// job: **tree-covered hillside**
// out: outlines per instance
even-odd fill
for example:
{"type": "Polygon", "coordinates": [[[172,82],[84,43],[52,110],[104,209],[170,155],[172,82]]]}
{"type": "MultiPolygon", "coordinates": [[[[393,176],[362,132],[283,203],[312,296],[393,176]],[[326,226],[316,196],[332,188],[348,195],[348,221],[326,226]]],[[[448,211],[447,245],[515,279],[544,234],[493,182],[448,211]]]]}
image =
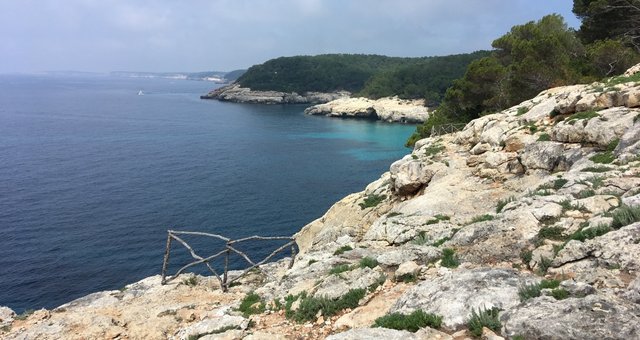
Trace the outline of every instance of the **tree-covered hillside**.
{"type": "Polygon", "coordinates": [[[474,60],[486,56],[489,52],[475,52],[475,53],[441,57],[406,58],[372,55],[332,54],[313,56],[282,57],[270,60],[260,65],[253,66],[237,80],[241,86],[257,90],[270,90],[302,93],[311,91],[326,92],[345,90],[360,95],[374,98],[397,95],[403,98],[426,98],[432,101],[438,101],[450,85],[452,80],[461,76],[469,63],[474,60]]]}

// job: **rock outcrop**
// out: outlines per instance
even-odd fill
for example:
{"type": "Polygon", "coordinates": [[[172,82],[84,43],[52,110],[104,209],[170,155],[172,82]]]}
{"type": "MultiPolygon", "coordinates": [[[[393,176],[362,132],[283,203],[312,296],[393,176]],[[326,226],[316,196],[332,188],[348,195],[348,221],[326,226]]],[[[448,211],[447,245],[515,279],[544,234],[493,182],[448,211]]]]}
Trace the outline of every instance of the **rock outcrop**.
{"type": "Polygon", "coordinates": [[[149,338],[256,339],[300,338],[319,339],[432,339],[461,339],[477,333],[488,339],[523,337],[527,339],[634,339],[640,337],[640,173],[640,109],[633,98],[640,96],[640,83],[617,77],[615,85],[600,83],[550,89],[514,107],[472,121],[460,132],[419,140],[414,150],[361,192],[348,195],[295,235],[300,251],[291,269],[286,260],[265,265],[259,278],[246,279],[223,294],[215,280],[201,276],[194,287],[178,281],[162,286],[156,276],[116,291],[96,293],[50,311],[42,310],[25,317],[0,308],[0,337],[11,339],[149,338]],[[425,319],[417,333],[371,326],[384,314],[398,322],[411,313],[431,313],[433,330],[425,319]],[[238,310],[241,299],[252,291],[262,299],[254,304],[256,315],[246,315],[238,310]]]}
{"type": "Polygon", "coordinates": [[[425,105],[424,100],[403,100],[396,97],[390,98],[382,98],[377,100],[364,98],[343,98],[334,100],[324,104],[318,104],[310,107],[305,110],[305,114],[316,115],[321,115],[330,117],[375,119],[389,122],[412,123],[423,123],[429,116],[429,110],[425,105]]]}
{"type": "Polygon", "coordinates": [[[273,91],[258,91],[241,87],[237,82],[229,85],[218,88],[201,97],[201,99],[216,99],[222,101],[226,101],[238,103],[267,104],[311,104],[324,103],[341,98],[349,97],[349,93],[344,91],[331,93],[311,92],[300,94],[294,92],[292,93],[273,91]]]}

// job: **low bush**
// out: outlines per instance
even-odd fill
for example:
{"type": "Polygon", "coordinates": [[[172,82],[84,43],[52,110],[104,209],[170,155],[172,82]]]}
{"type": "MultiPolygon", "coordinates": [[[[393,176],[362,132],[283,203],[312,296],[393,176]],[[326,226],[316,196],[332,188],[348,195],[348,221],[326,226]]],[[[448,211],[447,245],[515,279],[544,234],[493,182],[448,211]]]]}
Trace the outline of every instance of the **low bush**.
{"type": "Polygon", "coordinates": [[[259,314],[265,311],[265,304],[262,300],[259,295],[253,292],[249,292],[244,298],[241,302],[240,307],[239,305],[238,311],[242,312],[242,313],[245,318],[251,315],[255,314],[259,314]]]}
{"type": "Polygon", "coordinates": [[[476,313],[475,309],[472,309],[471,317],[468,322],[468,327],[471,334],[477,337],[481,337],[483,327],[487,327],[493,331],[499,331],[502,325],[499,320],[499,308],[494,307],[490,309],[482,308],[484,309],[479,309],[476,313]]]}
{"type": "Polygon", "coordinates": [[[352,270],[353,268],[347,264],[340,264],[342,265],[338,265],[332,268],[329,272],[330,276],[332,274],[339,274],[348,271],[352,270]]]}
{"type": "Polygon", "coordinates": [[[363,257],[359,262],[359,267],[362,268],[368,267],[369,268],[375,268],[379,264],[377,260],[373,258],[369,257],[363,257]]]}
{"type": "Polygon", "coordinates": [[[562,288],[556,288],[551,291],[551,295],[557,300],[561,300],[566,299],[570,295],[568,291],[562,288]]]}
{"type": "Polygon", "coordinates": [[[455,268],[459,266],[460,262],[456,255],[455,254],[455,250],[450,248],[444,248],[442,252],[443,256],[440,264],[444,267],[451,268],[455,268]]]}
{"type": "Polygon", "coordinates": [[[566,237],[563,235],[564,229],[557,227],[552,226],[550,227],[544,227],[539,230],[538,234],[538,238],[541,239],[562,240],[564,240],[566,237]]]}
{"type": "Polygon", "coordinates": [[[618,229],[627,225],[640,221],[640,206],[632,207],[624,205],[612,211],[613,222],[612,220],[611,228],[618,229]]]}
{"type": "Polygon", "coordinates": [[[544,133],[540,134],[537,140],[538,141],[550,141],[551,139],[550,135],[547,133],[544,133]]]}
{"type": "Polygon", "coordinates": [[[605,234],[612,230],[609,226],[604,224],[600,224],[592,228],[582,228],[571,235],[570,239],[579,241],[583,242],[586,240],[594,238],[605,234]]]}
{"type": "Polygon", "coordinates": [[[529,285],[524,285],[519,288],[518,294],[521,302],[525,301],[532,298],[539,297],[541,294],[541,289],[539,285],[537,284],[527,284],[529,285]]]}
{"type": "Polygon", "coordinates": [[[517,199],[513,196],[512,196],[505,199],[501,200],[498,201],[496,208],[496,213],[500,213],[507,204],[516,200],[517,199]]]}
{"type": "Polygon", "coordinates": [[[483,215],[479,215],[472,218],[470,222],[467,223],[468,225],[480,222],[489,221],[493,220],[494,218],[494,216],[490,214],[485,214],[483,215]]]}
{"type": "Polygon", "coordinates": [[[290,318],[300,323],[311,321],[315,321],[318,313],[320,310],[324,317],[332,316],[345,309],[350,308],[354,308],[358,306],[360,301],[366,294],[366,289],[352,289],[343,296],[337,299],[333,300],[326,297],[322,297],[316,298],[305,294],[299,297],[301,299],[298,309],[289,313],[289,319],[290,318]]]}
{"type": "Polygon", "coordinates": [[[367,196],[362,203],[359,203],[360,208],[364,210],[364,209],[374,207],[381,203],[383,201],[387,198],[386,195],[377,195],[373,194],[368,196],[367,196]]]}
{"type": "Polygon", "coordinates": [[[344,246],[342,246],[335,251],[334,254],[335,255],[340,255],[346,252],[346,251],[350,251],[354,249],[351,246],[347,245],[344,246]]]}
{"type": "Polygon", "coordinates": [[[426,313],[421,310],[417,310],[408,315],[397,313],[392,313],[376,319],[373,327],[380,327],[398,330],[406,330],[411,332],[415,332],[424,327],[440,328],[442,321],[442,317],[430,313],[426,313]]]}

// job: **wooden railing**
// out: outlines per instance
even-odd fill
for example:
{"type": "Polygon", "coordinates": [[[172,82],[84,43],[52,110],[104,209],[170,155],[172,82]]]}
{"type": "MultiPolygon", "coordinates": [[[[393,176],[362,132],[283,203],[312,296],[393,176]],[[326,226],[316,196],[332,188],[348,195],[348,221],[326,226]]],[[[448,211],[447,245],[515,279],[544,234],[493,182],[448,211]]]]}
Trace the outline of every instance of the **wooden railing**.
{"type": "Polygon", "coordinates": [[[290,237],[272,237],[252,236],[234,240],[225,237],[220,235],[202,232],[180,231],[168,230],[167,240],[162,269],[162,283],[163,285],[173,280],[189,268],[199,264],[204,264],[207,268],[219,281],[223,291],[227,291],[231,283],[239,279],[255,268],[261,270],[259,266],[267,262],[277,254],[283,251],[289,247],[291,248],[291,260],[289,264],[290,269],[293,265],[296,254],[296,246],[294,238],[290,237]],[[289,240],[286,244],[280,246],[259,262],[255,262],[243,252],[233,247],[239,243],[253,240],[289,240]],[[183,235],[201,236],[214,238],[225,242],[224,249],[212,255],[205,257],[198,255],[188,243],[179,236],[183,235]],[[187,249],[194,261],[187,264],[180,268],[174,275],[168,276],[168,268],[172,242],[174,240],[181,244],[187,249]],[[228,274],[229,270],[229,258],[232,253],[236,254],[246,261],[250,266],[243,271],[240,275],[230,278],[228,274]],[[213,268],[210,262],[224,255],[224,263],[222,276],[213,268]]]}
{"type": "Polygon", "coordinates": [[[454,124],[448,124],[436,125],[432,126],[431,133],[431,137],[457,132],[462,130],[466,125],[465,123],[458,123],[454,124]]]}

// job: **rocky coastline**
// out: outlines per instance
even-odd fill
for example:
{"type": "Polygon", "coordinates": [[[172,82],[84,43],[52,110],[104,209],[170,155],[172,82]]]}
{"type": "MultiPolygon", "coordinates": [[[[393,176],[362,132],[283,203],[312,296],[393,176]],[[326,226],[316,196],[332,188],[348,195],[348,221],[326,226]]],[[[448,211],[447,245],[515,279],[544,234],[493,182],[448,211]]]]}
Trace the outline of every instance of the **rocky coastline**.
{"type": "Polygon", "coordinates": [[[380,120],[388,122],[394,122],[416,124],[424,122],[429,116],[429,110],[425,105],[424,100],[404,100],[397,97],[392,97],[388,98],[382,98],[377,100],[364,98],[343,98],[334,100],[327,103],[314,105],[304,110],[305,113],[311,115],[321,115],[329,117],[350,118],[356,118],[380,120]]]}
{"type": "Polygon", "coordinates": [[[288,268],[288,259],[266,265],[223,294],[215,278],[185,275],[164,286],[157,275],[114,291],[98,292],[59,307],[17,317],[9,308],[0,308],[0,338],[7,339],[335,339],[632,339],[640,337],[640,98],[640,85],[632,71],[614,81],[554,88],[509,109],[473,120],[460,132],[419,140],[410,154],[392,164],[389,170],[362,191],[345,197],[295,235],[300,251],[292,268],[288,268]],[[394,329],[380,317],[400,319],[420,311],[431,318],[413,330],[394,329]],[[247,308],[248,296],[257,297],[247,308]]]}
{"type": "Polygon", "coordinates": [[[313,104],[324,103],[341,98],[347,97],[351,94],[343,91],[330,93],[314,92],[308,92],[303,94],[274,91],[255,91],[248,88],[242,88],[237,82],[229,85],[218,88],[199,98],[204,99],[213,99],[237,103],[264,104],[313,104]]]}

